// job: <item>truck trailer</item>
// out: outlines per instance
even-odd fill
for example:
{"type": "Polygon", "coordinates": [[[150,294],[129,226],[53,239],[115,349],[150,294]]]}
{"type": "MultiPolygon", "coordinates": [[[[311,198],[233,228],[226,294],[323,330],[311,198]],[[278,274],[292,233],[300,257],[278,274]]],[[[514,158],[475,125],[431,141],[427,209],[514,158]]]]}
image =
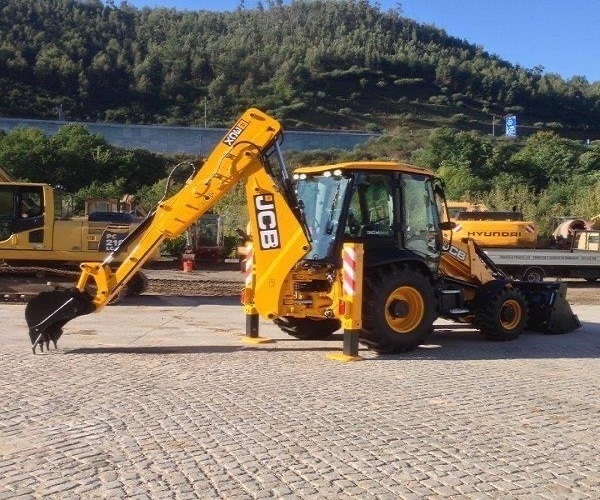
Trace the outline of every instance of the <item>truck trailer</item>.
{"type": "Polygon", "coordinates": [[[485,253],[503,272],[515,278],[530,282],[541,281],[546,277],[565,278],[580,278],[592,282],[600,279],[600,230],[583,230],[575,233],[571,249],[514,249],[486,248],[485,253]]]}

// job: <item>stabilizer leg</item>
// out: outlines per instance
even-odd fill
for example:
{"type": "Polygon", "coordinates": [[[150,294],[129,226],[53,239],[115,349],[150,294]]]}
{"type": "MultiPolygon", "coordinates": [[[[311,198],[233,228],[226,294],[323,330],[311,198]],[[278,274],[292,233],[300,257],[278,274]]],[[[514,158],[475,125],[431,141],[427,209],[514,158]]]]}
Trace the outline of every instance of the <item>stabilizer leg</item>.
{"type": "Polygon", "coordinates": [[[255,313],[246,314],[246,334],[242,341],[246,343],[252,344],[256,344],[271,343],[276,342],[272,339],[268,338],[259,336],[259,315],[255,313]]]}
{"type": "Polygon", "coordinates": [[[343,349],[342,353],[337,352],[328,354],[326,355],[327,359],[344,362],[361,361],[365,359],[358,354],[359,344],[359,338],[360,330],[350,329],[344,329],[343,338],[343,349]]]}

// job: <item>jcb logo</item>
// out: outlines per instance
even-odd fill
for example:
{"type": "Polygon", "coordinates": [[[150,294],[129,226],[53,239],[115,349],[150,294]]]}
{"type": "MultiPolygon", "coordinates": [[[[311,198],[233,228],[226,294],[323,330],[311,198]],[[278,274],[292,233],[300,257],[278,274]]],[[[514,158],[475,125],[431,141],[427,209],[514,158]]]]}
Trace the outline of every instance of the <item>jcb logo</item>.
{"type": "Polygon", "coordinates": [[[454,246],[450,246],[447,251],[454,258],[463,262],[465,261],[467,256],[466,252],[454,246]]]}
{"type": "Polygon", "coordinates": [[[254,198],[254,203],[256,210],[257,223],[260,247],[263,250],[278,248],[280,247],[280,240],[276,213],[275,208],[273,195],[256,195],[254,198]]]}
{"type": "Polygon", "coordinates": [[[228,133],[225,137],[223,141],[227,146],[231,147],[239,137],[243,131],[249,124],[244,120],[239,120],[236,124],[228,133]]]}

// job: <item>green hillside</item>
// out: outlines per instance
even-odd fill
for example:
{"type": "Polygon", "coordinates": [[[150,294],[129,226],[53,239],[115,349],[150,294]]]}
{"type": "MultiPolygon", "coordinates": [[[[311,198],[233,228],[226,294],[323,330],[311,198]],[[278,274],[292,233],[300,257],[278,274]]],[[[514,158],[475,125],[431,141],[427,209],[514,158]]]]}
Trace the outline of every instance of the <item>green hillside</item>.
{"type": "Polygon", "coordinates": [[[450,124],[459,128],[492,132],[492,118],[512,113],[518,114],[522,133],[545,129],[560,130],[563,135],[585,139],[598,136],[600,123],[600,87],[579,77],[566,81],[559,76],[517,66],[489,54],[483,48],[447,35],[444,31],[403,17],[397,10],[383,11],[365,1],[297,0],[287,6],[275,1],[251,10],[241,8],[234,12],[180,11],[169,9],[135,9],[127,4],[92,0],[0,0],[0,112],[6,116],[56,118],[60,109],[68,119],[141,123],[197,125],[225,125],[250,104],[263,108],[283,120],[287,127],[391,130],[400,125],[429,128],[450,124]]]}

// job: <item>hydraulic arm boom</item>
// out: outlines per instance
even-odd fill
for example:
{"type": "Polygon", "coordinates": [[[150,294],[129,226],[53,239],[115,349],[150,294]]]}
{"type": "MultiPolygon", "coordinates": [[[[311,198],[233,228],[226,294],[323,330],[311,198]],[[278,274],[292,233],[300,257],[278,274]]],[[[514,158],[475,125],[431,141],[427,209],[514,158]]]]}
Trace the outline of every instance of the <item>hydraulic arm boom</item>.
{"type": "Polygon", "coordinates": [[[44,292],[30,301],[26,309],[26,317],[34,353],[37,345],[49,347],[50,340],[55,344],[62,333],[63,325],[73,318],[102,309],[154,253],[165,239],[174,238],[184,233],[188,227],[209,210],[240,181],[266,168],[263,156],[267,150],[275,146],[281,133],[280,123],[256,109],[250,109],[244,113],[215,148],[202,167],[180,191],[160,204],[136,234],[140,238],[125,260],[113,271],[110,265],[113,259],[112,253],[104,262],[85,262],[80,265],[82,272],[75,289],[44,292]]]}

